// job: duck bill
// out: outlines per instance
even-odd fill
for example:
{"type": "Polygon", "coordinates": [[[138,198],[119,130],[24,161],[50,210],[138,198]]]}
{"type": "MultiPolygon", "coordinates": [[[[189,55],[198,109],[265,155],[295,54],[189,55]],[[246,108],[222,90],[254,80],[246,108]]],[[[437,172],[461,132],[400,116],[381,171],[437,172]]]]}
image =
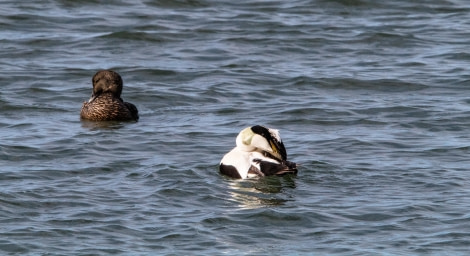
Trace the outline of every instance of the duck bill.
{"type": "Polygon", "coordinates": [[[94,101],[96,99],[97,95],[96,96],[93,92],[89,100],[88,99],[88,103],[90,103],[94,101]]]}
{"type": "Polygon", "coordinates": [[[272,151],[272,155],[278,159],[281,160],[285,161],[287,158],[287,154],[284,146],[282,142],[279,142],[274,140],[270,140],[269,143],[271,147],[272,151]]]}

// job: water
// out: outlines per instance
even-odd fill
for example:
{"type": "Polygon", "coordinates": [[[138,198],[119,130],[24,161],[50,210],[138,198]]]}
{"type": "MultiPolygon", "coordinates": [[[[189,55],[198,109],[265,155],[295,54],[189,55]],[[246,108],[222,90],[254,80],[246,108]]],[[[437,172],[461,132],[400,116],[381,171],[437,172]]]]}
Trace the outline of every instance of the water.
{"type": "Polygon", "coordinates": [[[117,1],[113,3],[92,0],[70,1],[38,1],[29,2],[7,1],[1,2],[0,103],[0,254],[25,255],[222,255],[465,255],[470,248],[469,157],[470,100],[468,96],[469,74],[470,3],[458,0],[398,1],[383,2],[363,0],[249,1],[117,1]],[[218,162],[233,147],[236,135],[242,128],[260,123],[280,130],[290,159],[300,164],[299,175],[239,181],[229,179],[218,174],[218,162]],[[98,69],[112,68],[122,75],[124,82],[123,98],[139,107],[140,119],[137,123],[103,123],[81,122],[79,118],[80,105],[91,96],[91,77],[98,69]]]}

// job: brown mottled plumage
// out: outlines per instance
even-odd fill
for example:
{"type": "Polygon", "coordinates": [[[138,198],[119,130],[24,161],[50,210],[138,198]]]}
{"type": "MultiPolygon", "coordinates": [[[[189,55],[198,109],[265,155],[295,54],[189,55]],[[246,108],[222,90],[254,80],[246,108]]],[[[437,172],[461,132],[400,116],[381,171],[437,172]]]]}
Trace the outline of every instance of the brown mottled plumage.
{"type": "Polygon", "coordinates": [[[131,103],[125,102],[120,98],[123,86],[122,80],[119,74],[111,70],[100,70],[92,77],[93,88],[93,92],[89,101],[83,103],[80,115],[81,118],[93,121],[137,121],[139,117],[137,108],[131,103]]]}

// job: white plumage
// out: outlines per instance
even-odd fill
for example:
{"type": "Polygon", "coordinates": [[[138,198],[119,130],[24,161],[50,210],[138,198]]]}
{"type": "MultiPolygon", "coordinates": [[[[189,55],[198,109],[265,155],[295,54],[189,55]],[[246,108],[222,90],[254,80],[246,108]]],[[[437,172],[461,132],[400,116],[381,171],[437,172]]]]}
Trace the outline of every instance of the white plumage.
{"type": "Polygon", "coordinates": [[[272,129],[257,125],[243,129],[238,135],[236,139],[236,147],[226,154],[222,159],[219,168],[221,173],[234,178],[244,178],[259,177],[271,175],[278,175],[297,172],[297,168],[295,163],[287,161],[287,154],[278,130],[272,129]]]}

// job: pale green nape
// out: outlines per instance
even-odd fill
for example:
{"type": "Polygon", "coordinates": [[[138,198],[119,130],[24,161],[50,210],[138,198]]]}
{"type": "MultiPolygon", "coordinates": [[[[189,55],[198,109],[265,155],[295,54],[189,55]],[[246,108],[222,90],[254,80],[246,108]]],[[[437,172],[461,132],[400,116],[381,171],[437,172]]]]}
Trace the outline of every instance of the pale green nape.
{"type": "Polygon", "coordinates": [[[243,144],[246,145],[251,145],[252,139],[255,134],[251,129],[251,127],[247,127],[240,133],[242,140],[243,144]]]}

